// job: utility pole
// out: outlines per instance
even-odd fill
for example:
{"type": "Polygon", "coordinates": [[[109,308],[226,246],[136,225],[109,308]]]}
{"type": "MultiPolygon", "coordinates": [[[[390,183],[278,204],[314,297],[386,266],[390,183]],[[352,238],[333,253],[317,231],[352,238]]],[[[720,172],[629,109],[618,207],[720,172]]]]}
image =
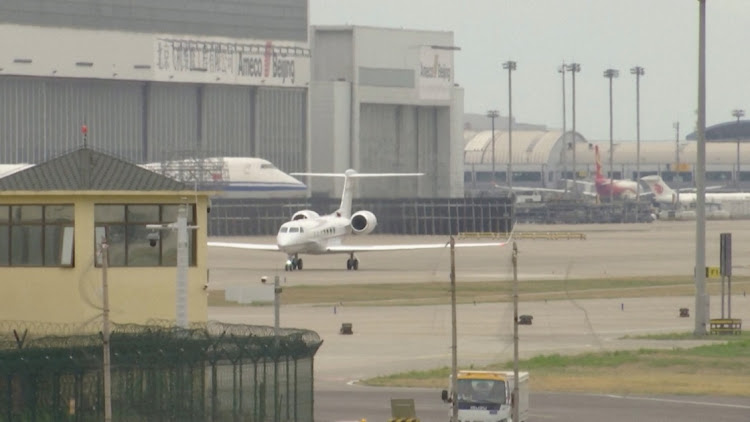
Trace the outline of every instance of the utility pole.
{"type": "Polygon", "coordinates": [[[518,251],[516,242],[514,240],[513,245],[512,259],[513,273],[513,281],[514,325],[514,386],[512,394],[512,417],[513,421],[519,421],[519,353],[518,348],[519,344],[518,329],[518,290],[517,267],[517,259],[518,251]]]}
{"type": "MultiPolygon", "coordinates": [[[[566,97],[565,80],[566,66],[563,60],[562,66],[558,68],[558,72],[562,74],[562,121],[563,143],[562,154],[563,170],[563,174],[562,178],[565,179],[567,174],[567,147],[566,124],[566,97]]],[[[567,180],[565,183],[565,194],[567,194],[568,188],[567,180]]]]}
{"type": "Polygon", "coordinates": [[[694,334],[701,336],[708,334],[707,328],[710,316],[710,304],[706,286],[705,261],[705,236],[706,232],[705,217],[705,170],[706,158],[705,135],[706,89],[706,0],[699,0],[699,32],[698,95],[698,125],[696,176],[696,225],[695,258],[695,284],[696,288],[695,307],[695,321],[694,334]]]}
{"type": "MultiPolygon", "coordinates": [[[[679,146],[679,131],[680,125],[679,121],[673,122],[673,127],[675,130],[675,156],[676,170],[677,174],[680,178],[680,182],[682,183],[681,172],[682,167],[680,163],[679,146]]],[[[676,190],[677,194],[676,200],[676,204],[680,204],[679,198],[679,194],[680,190],[678,186],[678,189],[676,190]]]]}
{"type": "Polygon", "coordinates": [[[581,68],[580,64],[576,63],[572,63],[565,68],[572,73],[572,131],[573,139],[572,143],[573,159],[573,168],[574,190],[574,195],[577,199],[578,193],[576,159],[576,140],[577,136],[576,131],[576,84],[575,85],[576,77],[576,73],[580,72],[581,68]]]}
{"type": "Polygon", "coordinates": [[[613,78],[617,78],[619,75],[619,71],[615,69],[608,69],[604,71],[603,76],[609,79],[609,136],[610,140],[609,145],[610,149],[609,154],[609,198],[611,205],[613,202],[614,179],[613,160],[613,107],[612,84],[613,78]]]}
{"type": "Polygon", "coordinates": [[[508,179],[508,183],[509,189],[512,193],[512,181],[513,177],[512,162],[512,126],[513,122],[512,107],[512,88],[511,77],[512,71],[516,70],[516,62],[512,61],[503,62],[503,68],[508,70],[508,179]]]}
{"type": "Polygon", "coordinates": [[[195,230],[199,226],[189,226],[187,223],[187,204],[181,203],[178,209],[177,221],[169,224],[148,224],[146,227],[151,230],[172,230],[177,231],[177,265],[176,288],[176,325],[181,328],[188,328],[187,303],[189,253],[188,230],[195,230]]]}
{"type": "Polygon", "coordinates": [[[739,129],[740,119],[745,116],[745,111],[741,109],[736,109],[732,111],[732,116],[737,119],[737,128],[738,130],[736,142],[736,155],[737,159],[736,166],[736,175],[735,179],[736,187],[739,191],[740,187],[740,131],[739,129]]]}
{"type": "MultiPolygon", "coordinates": [[[[645,74],[644,68],[640,66],[636,66],[630,69],[631,74],[636,75],[636,133],[637,145],[636,170],[637,192],[636,199],[640,201],[640,142],[641,144],[640,137],[640,77],[645,74]]],[[[636,214],[636,220],[638,215],[636,214]]]]}
{"type": "Polygon", "coordinates": [[[458,422],[458,402],[457,379],[457,329],[456,306],[456,286],[455,263],[455,240],[452,235],[450,238],[450,253],[451,269],[450,273],[451,293],[451,308],[452,330],[452,365],[451,369],[452,373],[451,380],[451,395],[452,413],[451,422],[458,422]]]}
{"type": "Polygon", "coordinates": [[[282,290],[280,286],[280,279],[277,274],[274,278],[274,345],[275,349],[274,358],[274,421],[279,422],[281,418],[280,412],[279,385],[278,374],[279,370],[278,366],[279,362],[280,322],[280,297],[282,290]]]}
{"type": "Polygon", "coordinates": [[[491,140],[491,151],[492,157],[491,161],[492,165],[492,175],[491,180],[493,184],[492,188],[495,189],[496,179],[496,173],[495,142],[495,120],[499,115],[499,110],[489,110],[487,113],[487,117],[491,118],[491,127],[492,131],[491,140]]]}
{"type": "Polygon", "coordinates": [[[103,306],[103,327],[102,331],[103,343],[103,372],[104,394],[104,404],[105,422],[112,422],[111,377],[111,371],[110,332],[110,323],[109,318],[110,308],[109,304],[108,281],[107,275],[108,269],[108,244],[105,237],[102,241],[101,246],[102,270],[102,284],[103,306]]]}
{"type": "Polygon", "coordinates": [[[675,161],[677,165],[678,163],[678,167],[677,171],[679,172],[680,171],[679,162],[680,164],[679,149],[679,135],[680,125],[679,121],[677,121],[673,123],[673,127],[675,130],[675,161]]]}

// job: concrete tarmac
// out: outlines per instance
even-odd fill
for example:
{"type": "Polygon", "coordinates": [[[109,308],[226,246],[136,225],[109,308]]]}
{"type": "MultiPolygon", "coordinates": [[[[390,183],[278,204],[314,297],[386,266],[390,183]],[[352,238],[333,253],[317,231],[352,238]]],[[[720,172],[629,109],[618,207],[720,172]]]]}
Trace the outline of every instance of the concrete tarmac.
{"type": "MultiPolygon", "coordinates": [[[[446,305],[403,307],[353,307],[344,303],[337,306],[284,306],[281,313],[281,326],[310,329],[319,333],[325,342],[316,357],[316,380],[347,381],[413,369],[450,365],[450,316],[449,297],[446,291],[446,305]],[[353,323],[355,335],[338,335],[339,328],[343,322],[353,323]]],[[[694,222],[657,222],[648,224],[589,225],[579,226],[517,226],[517,230],[532,231],[547,230],[578,231],[586,234],[586,240],[519,240],[519,280],[612,277],[691,274],[694,260],[694,222]]],[[[521,302],[518,313],[534,315],[533,325],[521,327],[521,355],[525,357],[552,352],[573,353],[583,351],[626,348],[688,346],[693,342],[622,340],[625,335],[693,331],[694,318],[679,318],[679,308],[686,307],[694,313],[694,297],[679,297],[521,302]]],[[[345,255],[304,256],[305,270],[290,272],[278,271],[285,257],[280,253],[209,247],[210,288],[259,283],[260,275],[281,275],[283,285],[449,281],[449,250],[431,250],[362,254],[360,271],[345,271],[345,255]]],[[[484,303],[458,306],[459,361],[466,366],[512,359],[512,303],[484,303]]],[[[511,278],[510,247],[492,247],[457,250],[457,277],[459,281],[511,278]]],[[[742,221],[712,221],[707,224],[707,239],[713,239],[713,247],[707,247],[707,264],[718,265],[719,233],[732,231],[735,274],[748,274],[750,270],[741,264],[750,254],[750,225],[742,221]]],[[[273,325],[272,307],[211,308],[209,318],[218,320],[250,324],[273,325]]],[[[387,243],[417,243],[446,240],[438,237],[382,236],[355,237],[354,242],[370,244],[387,243]]],[[[735,289],[733,300],[733,316],[750,321],[750,299],[735,289]]],[[[712,317],[720,311],[720,298],[714,297],[711,304],[712,317]]],[[[260,243],[266,239],[243,239],[260,243]]]]}
{"type": "MultiPolygon", "coordinates": [[[[451,366],[451,320],[448,291],[444,305],[401,307],[376,306],[366,307],[350,306],[345,302],[336,306],[295,305],[281,307],[282,327],[306,328],[316,331],[324,341],[315,358],[315,383],[318,394],[338,390],[359,379],[411,370],[451,366]],[[344,322],[353,323],[354,335],[341,335],[338,330],[344,322]]],[[[695,235],[695,222],[657,222],[649,224],[558,226],[517,225],[516,231],[573,231],[586,233],[586,240],[519,240],[519,281],[548,279],[691,275],[693,270],[695,235]]],[[[625,340],[624,335],[693,331],[694,297],[679,297],[567,300],[521,302],[518,313],[534,315],[533,325],[520,326],[520,354],[522,358],[542,354],[624,349],[686,347],[702,343],[698,341],[625,340]],[[679,310],[682,306],[690,309],[692,318],[679,318],[679,310]]],[[[283,272],[284,255],[280,253],[209,247],[210,289],[222,289],[229,286],[258,284],[261,276],[281,276],[282,286],[303,285],[449,281],[449,249],[360,254],[360,271],[345,270],[346,255],[304,256],[304,271],[283,272]]],[[[465,366],[512,360],[512,303],[481,303],[459,305],[457,311],[459,365],[465,366]]],[[[457,280],[464,281],[511,279],[511,247],[457,249],[457,280]]],[[[750,275],[750,225],[743,221],[712,221],[707,224],[707,265],[718,266],[720,232],[733,233],[734,270],[736,275],[750,275]]],[[[273,307],[210,307],[209,319],[237,323],[273,326],[273,307]]],[[[367,244],[445,242],[448,237],[430,236],[424,237],[371,235],[354,238],[352,242],[367,244]]],[[[750,320],[750,299],[735,289],[732,301],[733,317],[750,320]]],[[[274,243],[273,237],[259,238],[223,238],[214,240],[274,243]]],[[[720,298],[712,297],[711,316],[716,317],[720,309],[720,298]]]]}
{"type": "MultiPolygon", "coordinates": [[[[522,239],[516,240],[519,251],[519,280],[595,278],[650,276],[692,275],[695,258],[695,222],[666,222],[658,221],[653,223],[590,225],[546,226],[517,224],[516,231],[572,231],[585,233],[587,240],[554,240],[522,239]]],[[[209,247],[210,289],[222,289],[229,285],[257,282],[263,274],[270,277],[278,275],[286,280],[287,285],[314,284],[417,282],[449,281],[450,254],[448,249],[362,253],[358,254],[360,271],[345,271],[346,255],[303,255],[304,271],[284,272],[286,257],[283,253],[209,247]]],[[[497,247],[456,249],[457,280],[462,281],[477,281],[511,279],[511,246],[497,247]]],[[[750,275],[750,224],[746,221],[708,221],[706,233],[706,263],[710,266],[719,266],[719,233],[731,232],[733,236],[734,271],[736,275],[750,275]]],[[[448,236],[410,236],[371,235],[350,238],[349,244],[403,244],[448,242],[448,236]]],[[[223,237],[210,240],[274,244],[274,237],[223,237]]],[[[458,243],[477,239],[457,239],[458,243]]]]}

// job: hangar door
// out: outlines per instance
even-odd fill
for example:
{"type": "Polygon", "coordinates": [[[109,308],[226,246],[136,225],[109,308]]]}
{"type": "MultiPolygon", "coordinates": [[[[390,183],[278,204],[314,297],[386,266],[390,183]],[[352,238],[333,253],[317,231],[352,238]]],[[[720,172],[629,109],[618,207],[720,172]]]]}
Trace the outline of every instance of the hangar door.
{"type": "Polygon", "coordinates": [[[361,196],[377,198],[437,197],[436,177],[438,173],[438,137],[437,128],[438,107],[424,107],[408,105],[362,104],[360,109],[359,172],[423,172],[425,176],[414,178],[395,178],[383,179],[376,182],[362,181],[358,188],[361,196]]]}
{"type": "Polygon", "coordinates": [[[143,84],[138,82],[19,77],[0,77],[0,163],[34,163],[43,161],[82,146],[84,142],[80,125],[87,124],[89,129],[86,141],[88,145],[130,160],[140,160],[143,156],[143,146],[141,132],[143,121],[141,94],[143,84]]]}

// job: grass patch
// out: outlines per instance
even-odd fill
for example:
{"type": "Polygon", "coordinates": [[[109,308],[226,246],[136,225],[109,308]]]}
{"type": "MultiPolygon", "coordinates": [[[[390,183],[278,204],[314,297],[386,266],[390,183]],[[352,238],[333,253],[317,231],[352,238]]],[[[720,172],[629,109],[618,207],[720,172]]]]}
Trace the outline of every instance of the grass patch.
{"type": "MultiPolygon", "coordinates": [[[[750,338],[745,337],[724,343],[707,345],[688,349],[659,350],[649,349],[589,353],[567,356],[557,354],[533,357],[519,362],[520,370],[530,372],[531,388],[540,391],[586,392],[617,394],[678,394],[750,396],[747,381],[750,376],[750,338]],[[700,376],[700,382],[696,382],[696,376],[700,376]]],[[[427,371],[414,371],[374,378],[363,381],[366,385],[445,388],[451,369],[444,367],[427,371]]],[[[496,370],[512,368],[512,362],[504,362],[477,369],[496,370]]]]}
{"type": "MultiPolygon", "coordinates": [[[[449,282],[327,285],[286,286],[282,295],[282,303],[287,305],[296,304],[320,304],[327,305],[339,303],[364,306],[406,306],[444,304],[448,302],[450,297],[449,282]]],[[[525,281],[519,283],[520,300],[525,301],[576,299],[672,296],[694,295],[694,281],[689,277],[647,278],[557,280],[525,281]]],[[[462,282],[458,281],[456,294],[458,303],[506,302],[511,300],[512,281],[496,281],[462,282]]],[[[225,302],[223,290],[209,291],[209,306],[232,306],[230,302],[225,302]]],[[[718,281],[709,281],[708,286],[710,294],[718,292],[720,287],[718,281]]],[[[732,281],[735,286],[750,288],[750,279],[732,281]]]]}

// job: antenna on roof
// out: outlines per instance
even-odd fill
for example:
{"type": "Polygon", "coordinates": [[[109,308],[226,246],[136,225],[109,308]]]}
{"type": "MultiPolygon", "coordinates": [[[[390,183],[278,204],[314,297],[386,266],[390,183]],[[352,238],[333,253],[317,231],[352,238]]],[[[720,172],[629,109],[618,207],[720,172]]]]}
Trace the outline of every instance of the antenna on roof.
{"type": "Polygon", "coordinates": [[[86,148],[87,148],[87,138],[88,128],[86,124],[84,123],[81,127],[81,132],[83,136],[83,147],[86,148]]]}

